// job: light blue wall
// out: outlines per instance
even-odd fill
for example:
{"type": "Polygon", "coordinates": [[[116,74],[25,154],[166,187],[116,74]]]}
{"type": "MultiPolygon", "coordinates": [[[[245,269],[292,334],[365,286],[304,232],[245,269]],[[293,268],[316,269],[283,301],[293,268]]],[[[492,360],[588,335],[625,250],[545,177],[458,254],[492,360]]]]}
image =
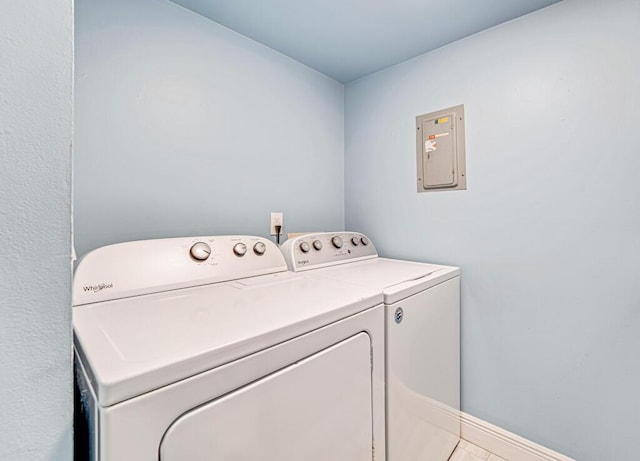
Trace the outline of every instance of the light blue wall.
{"type": "Polygon", "coordinates": [[[2,1],[0,20],[0,384],[0,459],[4,461],[72,460],[72,383],[71,360],[71,181],[73,17],[71,0],[2,1]]]}
{"type": "Polygon", "coordinates": [[[346,227],[369,234],[385,256],[449,263],[462,266],[462,403],[466,412],[583,461],[626,459],[637,455],[640,373],[636,354],[640,349],[640,128],[640,0],[566,0],[551,7],[497,27],[350,84],[345,90],[346,227]],[[466,105],[468,191],[416,194],[415,116],[461,103],[466,105]]]}
{"type": "Polygon", "coordinates": [[[284,211],[285,231],[344,228],[344,187],[343,86],[305,66],[165,0],[77,0],[76,7],[76,115],[74,177],[76,250],[81,254],[96,247],[123,240],[183,235],[240,233],[268,235],[269,211],[284,211]]]}

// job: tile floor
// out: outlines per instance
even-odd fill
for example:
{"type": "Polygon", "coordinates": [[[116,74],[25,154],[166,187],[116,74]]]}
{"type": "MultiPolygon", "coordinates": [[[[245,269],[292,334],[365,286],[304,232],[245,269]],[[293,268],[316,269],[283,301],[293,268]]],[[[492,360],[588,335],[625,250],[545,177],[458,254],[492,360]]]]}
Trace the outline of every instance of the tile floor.
{"type": "Polygon", "coordinates": [[[449,459],[449,461],[508,461],[491,453],[484,449],[470,443],[464,440],[461,440],[449,459]]]}

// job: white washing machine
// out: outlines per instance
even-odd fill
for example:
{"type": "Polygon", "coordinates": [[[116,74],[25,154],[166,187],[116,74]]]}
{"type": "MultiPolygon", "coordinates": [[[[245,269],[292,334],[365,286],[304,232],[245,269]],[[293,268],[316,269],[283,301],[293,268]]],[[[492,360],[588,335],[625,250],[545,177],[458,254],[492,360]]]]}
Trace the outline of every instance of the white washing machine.
{"type": "Polygon", "coordinates": [[[79,264],[75,274],[73,320],[78,386],[86,429],[77,431],[86,436],[86,459],[105,461],[209,461],[213,460],[344,461],[385,460],[384,407],[384,315],[380,291],[335,280],[311,280],[289,271],[277,246],[264,238],[243,236],[220,236],[139,241],[106,246],[88,254],[79,264]]]}
{"type": "Polygon", "coordinates": [[[379,258],[375,247],[365,235],[353,232],[305,234],[287,241],[281,247],[290,270],[320,280],[342,281],[372,288],[383,294],[385,306],[386,344],[386,385],[387,461],[446,461],[459,442],[460,432],[460,270],[455,267],[379,258]]]}

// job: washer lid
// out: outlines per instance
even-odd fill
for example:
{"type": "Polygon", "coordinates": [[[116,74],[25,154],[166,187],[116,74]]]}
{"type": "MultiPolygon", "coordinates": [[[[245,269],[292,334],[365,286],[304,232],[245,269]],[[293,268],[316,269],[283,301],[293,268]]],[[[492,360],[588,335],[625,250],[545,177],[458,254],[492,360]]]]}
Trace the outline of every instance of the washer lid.
{"type": "Polygon", "coordinates": [[[90,304],[73,308],[73,321],[76,346],[87,368],[100,405],[108,406],[229,362],[344,318],[381,303],[383,298],[380,292],[369,287],[348,284],[335,280],[311,280],[286,271],[237,281],[196,287],[90,304]]]}
{"type": "Polygon", "coordinates": [[[385,304],[391,304],[412,295],[443,282],[459,274],[459,268],[455,267],[381,258],[373,259],[323,268],[305,272],[311,276],[322,277],[375,288],[383,292],[385,304]]]}

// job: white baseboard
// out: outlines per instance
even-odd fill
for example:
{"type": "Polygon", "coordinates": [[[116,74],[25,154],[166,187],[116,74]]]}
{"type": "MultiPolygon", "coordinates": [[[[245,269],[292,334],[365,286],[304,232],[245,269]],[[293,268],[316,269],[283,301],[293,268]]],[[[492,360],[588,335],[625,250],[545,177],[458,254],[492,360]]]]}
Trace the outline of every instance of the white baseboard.
{"type": "Polygon", "coordinates": [[[575,461],[573,459],[530,441],[468,414],[461,412],[461,438],[490,452],[509,461],[575,461]]]}

